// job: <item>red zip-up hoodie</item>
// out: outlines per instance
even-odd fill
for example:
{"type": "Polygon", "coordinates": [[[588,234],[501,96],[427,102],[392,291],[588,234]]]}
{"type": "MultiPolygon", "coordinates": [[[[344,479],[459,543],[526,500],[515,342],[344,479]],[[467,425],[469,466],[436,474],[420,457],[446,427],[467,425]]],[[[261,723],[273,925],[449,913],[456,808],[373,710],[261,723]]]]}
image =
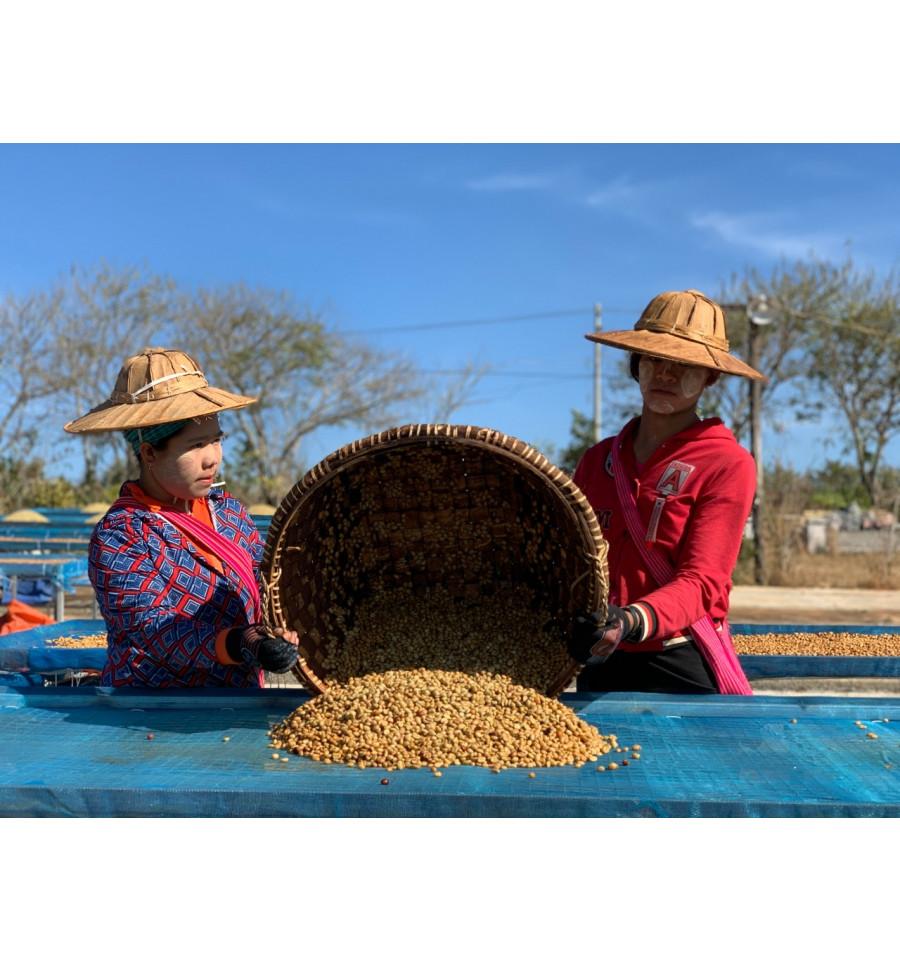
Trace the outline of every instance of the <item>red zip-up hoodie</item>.
{"type": "Polygon", "coordinates": [[[755,490],[756,472],[754,460],[717,417],[699,421],[663,442],[643,465],[636,464],[633,446],[639,419],[635,418],[626,426],[625,441],[620,452],[625,472],[634,492],[645,538],[676,570],[675,578],[662,588],[653,580],[627,530],[612,474],[611,455],[614,438],[606,438],[585,452],[573,476],[595,511],[609,545],[610,604],[637,604],[645,617],[644,636],[638,645],[621,645],[620,651],[653,652],[684,643],[686,628],[707,612],[717,624],[726,618],[733,573],[755,490]]]}

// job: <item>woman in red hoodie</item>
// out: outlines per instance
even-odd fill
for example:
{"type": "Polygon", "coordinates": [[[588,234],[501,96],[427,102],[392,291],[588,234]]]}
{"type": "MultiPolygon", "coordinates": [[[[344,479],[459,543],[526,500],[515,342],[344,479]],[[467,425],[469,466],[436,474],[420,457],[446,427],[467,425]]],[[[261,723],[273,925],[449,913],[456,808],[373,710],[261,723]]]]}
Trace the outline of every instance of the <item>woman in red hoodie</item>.
{"type": "Polygon", "coordinates": [[[578,690],[637,690],[641,691],[752,694],[734,652],[726,622],[731,579],[755,490],[756,469],[753,459],[718,418],[700,419],[696,408],[704,390],[724,373],[762,380],[764,376],[729,353],[723,308],[698,291],[664,292],[651,301],[633,330],[586,336],[590,339],[631,351],[631,373],[639,385],[643,401],[642,414],[626,424],[618,436],[607,438],[586,451],[573,477],[592,505],[609,544],[609,610],[577,618],[569,650],[575,659],[586,664],[578,678],[578,690]]]}

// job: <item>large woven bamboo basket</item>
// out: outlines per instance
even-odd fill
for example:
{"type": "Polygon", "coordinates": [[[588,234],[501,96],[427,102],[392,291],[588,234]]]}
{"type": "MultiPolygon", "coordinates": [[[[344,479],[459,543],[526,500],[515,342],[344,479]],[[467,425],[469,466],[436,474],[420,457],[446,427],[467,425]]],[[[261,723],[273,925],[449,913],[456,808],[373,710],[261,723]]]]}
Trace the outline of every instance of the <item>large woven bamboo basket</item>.
{"type": "MultiPolygon", "coordinates": [[[[262,566],[266,614],[272,625],[298,631],[301,655],[295,673],[306,686],[319,693],[327,687],[329,673],[323,664],[326,644],[342,643],[357,604],[384,589],[411,589],[415,597],[438,585],[464,604],[490,604],[510,590],[527,586],[536,610],[550,614],[550,632],[563,644],[576,612],[605,610],[608,587],[606,545],[592,508],[571,479],[528,444],[497,431],[470,426],[418,424],[394,428],[354,442],[328,456],[305,475],[285,497],[271,520],[262,566]]],[[[565,666],[547,678],[542,690],[555,696],[577,675],[578,665],[565,656],[565,666]]]]}

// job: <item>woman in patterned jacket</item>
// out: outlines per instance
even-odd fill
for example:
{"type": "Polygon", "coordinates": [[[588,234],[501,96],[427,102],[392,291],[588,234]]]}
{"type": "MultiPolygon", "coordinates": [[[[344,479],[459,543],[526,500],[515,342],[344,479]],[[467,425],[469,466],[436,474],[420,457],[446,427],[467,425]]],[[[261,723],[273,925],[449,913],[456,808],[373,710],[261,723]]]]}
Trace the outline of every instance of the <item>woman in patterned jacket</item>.
{"type": "Polygon", "coordinates": [[[139,460],[139,479],[124,483],[117,500],[94,529],[89,550],[89,572],[108,631],[108,654],[101,680],[103,685],[165,687],[198,686],[262,687],[264,671],[287,672],[297,661],[297,635],[280,629],[273,636],[262,626],[262,608],[257,580],[263,546],[256,527],[241,503],[214,484],[222,455],[218,412],[247,406],[256,400],[211,387],[193,358],[179,351],[149,348],[125,361],[110,399],[64,427],[71,433],[122,430],[139,460]]]}

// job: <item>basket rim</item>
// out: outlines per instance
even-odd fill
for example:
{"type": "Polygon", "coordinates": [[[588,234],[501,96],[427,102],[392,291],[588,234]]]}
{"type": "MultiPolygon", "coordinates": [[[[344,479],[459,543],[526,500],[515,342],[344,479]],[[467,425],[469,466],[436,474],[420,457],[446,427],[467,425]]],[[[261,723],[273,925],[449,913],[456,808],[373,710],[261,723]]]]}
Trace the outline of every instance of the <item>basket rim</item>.
{"type": "MultiPolygon", "coordinates": [[[[259,571],[263,583],[264,617],[274,627],[285,627],[278,589],[282,570],[281,561],[284,535],[301,507],[318,489],[375,451],[388,451],[429,443],[462,444],[504,456],[525,468],[558,495],[575,521],[580,534],[579,550],[583,553],[587,566],[582,578],[605,562],[606,543],[594,511],[584,494],[571,478],[534,447],[513,436],[491,428],[443,423],[411,423],[381,431],[356,440],[332,452],[307,471],[283,498],[270,522],[259,571]]],[[[316,675],[301,651],[301,658],[294,672],[297,678],[319,692],[327,687],[326,682],[316,675]]],[[[572,661],[567,680],[555,679],[553,686],[561,691],[576,675],[581,666],[572,661]]],[[[590,593],[593,608],[597,607],[600,591],[597,578],[593,578],[590,593]]]]}

